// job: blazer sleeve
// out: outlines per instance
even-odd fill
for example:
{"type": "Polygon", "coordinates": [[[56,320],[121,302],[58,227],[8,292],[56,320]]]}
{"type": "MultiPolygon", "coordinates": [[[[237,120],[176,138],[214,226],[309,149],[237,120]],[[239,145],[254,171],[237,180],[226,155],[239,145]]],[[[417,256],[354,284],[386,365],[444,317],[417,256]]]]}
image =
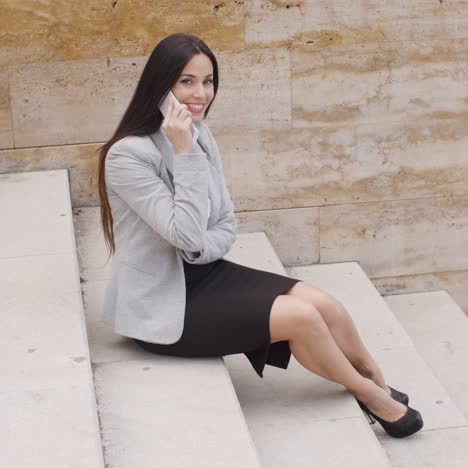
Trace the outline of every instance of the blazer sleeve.
{"type": "Polygon", "coordinates": [[[218,146],[208,128],[207,128],[213,150],[213,157],[217,170],[220,187],[221,197],[221,208],[219,220],[215,225],[207,230],[204,248],[198,254],[198,258],[196,253],[181,252],[182,256],[186,262],[194,264],[204,264],[212,262],[221,258],[229,252],[236,239],[237,221],[235,216],[233,203],[226,185],[218,146]]]}
{"type": "Polygon", "coordinates": [[[176,247],[190,252],[201,251],[206,242],[208,211],[208,161],[205,153],[185,154],[176,155],[174,159],[174,170],[173,179],[175,191],[174,195],[158,175],[149,151],[144,149],[139,141],[133,144],[129,141],[111,147],[106,158],[106,184],[113,191],[133,210],[138,214],[151,229],[176,247]]]}

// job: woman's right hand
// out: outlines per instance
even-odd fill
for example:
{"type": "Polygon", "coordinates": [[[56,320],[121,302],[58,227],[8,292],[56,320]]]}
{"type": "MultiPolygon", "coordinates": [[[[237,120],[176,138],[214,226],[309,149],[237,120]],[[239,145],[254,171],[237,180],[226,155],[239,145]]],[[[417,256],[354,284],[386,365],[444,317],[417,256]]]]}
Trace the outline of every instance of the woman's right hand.
{"type": "Polygon", "coordinates": [[[188,154],[192,152],[192,142],[191,123],[192,125],[191,113],[187,106],[183,103],[181,106],[175,107],[174,99],[171,97],[168,104],[167,114],[161,126],[164,131],[173,145],[175,154],[188,154]]]}

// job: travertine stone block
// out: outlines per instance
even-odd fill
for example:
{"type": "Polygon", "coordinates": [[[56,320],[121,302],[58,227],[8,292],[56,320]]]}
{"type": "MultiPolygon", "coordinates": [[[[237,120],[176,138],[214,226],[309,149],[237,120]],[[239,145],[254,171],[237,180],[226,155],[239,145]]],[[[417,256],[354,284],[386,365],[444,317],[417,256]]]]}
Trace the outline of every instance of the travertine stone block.
{"type": "Polygon", "coordinates": [[[288,266],[314,263],[319,261],[319,225],[318,208],[299,208],[297,209],[273,210],[249,212],[241,212],[236,214],[239,223],[238,228],[238,233],[243,233],[264,231],[271,242],[275,250],[282,261],[283,265],[288,266]]]}
{"type": "Polygon", "coordinates": [[[98,189],[98,177],[97,170],[100,144],[87,144],[85,145],[74,145],[28,148],[0,151],[0,172],[10,173],[15,172],[25,172],[41,170],[67,169],[69,173],[70,189],[73,206],[86,206],[99,204],[98,189]]]}
{"type": "MultiPolygon", "coordinates": [[[[296,206],[321,205],[403,198],[415,198],[439,195],[465,195],[467,190],[468,168],[465,156],[468,134],[466,122],[458,120],[442,120],[402,125],[395,123],[391,126],[383,124],[356,127],[353,135],[348,127],[325,127],[317,129],[297,129],[269,134],[265,132],[225,135],[214,135],[220,148],[226,182],[234,201],[236,211],[287,208],[296,206]]],[[[71,191],[73,207],[98,205],[97,168],[99,144],[30,148],[0,151],[0,172],[15,172],[67,168],[70,172],[71,191]]]]}
{"type": "Polygon", "coordinates": [[[291,129],[286,131],[268,132],[250,132],[241,134],[223,135],[224,148],[230,153],[232,176],[232,190],[236,203],[236,209],[240,211],[248,211],[301,207],[325,204],[329,198],[339,197],[340,168],[338,164],[341,159],[351,158],[354,139],[353,131],[347,128],[333,129],[323,127],[319,129],[291,129]]]}
{"type": "Polygon", "coordinates": [[[468,140],[468,119],[459,117],[452,118],[416,119],[412,121],[379,122],[359,125],[355,128],[355,144],[352,161],[347,164],[340,160],[345,190],[357,201],[390,200],[468,194],[468,160],[467,156],[468,140]]]}
{"type": "MultiPolygon", "coordinates": [[[[11,90],[16,146],[23,147],[82,143],[108,140],[115,130],[129,103],[148,57],[109,60],[86,60],[25,65],[12,67],[11,76],[11,90]]],[[[236,51],[215,53],[219,57],[221,81],[220,91],[211,109],[208,124],[214,130],[235,129],[270,129],[289,128],[291,123],[290,90],[289,72],[290,68],[289,50],[260,49],[242,52],[236,51]]]]}
{"type": "Polygon", "coordinates": [[[468,269],[468,196],[461,197],[448,197],[328,206],[320,207],[320,258],[322,263],[358,260],[368,276],[372,278],[468,269]]]}
{"type": "Polygon", "coordinates": [[[14,119],[15,141],[17,147],[26,147],[102,141],[110,138],[125,110],[147,58],[140,57],[129,59],[118,59],[107,61],[102,59],[34,64],[11,67],[11,86],[12,106],[14,119]]]}
{"type": "Polygon", "coordinates": [[[8,148],[13,147],[13,140],[12,121],[10,101],[9,76],[8,68],[6,67],[1,67],[0,70],[0,148],[8,148]]]}
{"type": "Polygon", "coordinates": [[[328,50],[311,45],[295,44],[291,52],[293,127],[310,127],[343,122],[351,123],[414,119],[455,117],[466,120],[468,109],[468,65],[466,59],[468,52],[468,38],[456,40],[435,39],[428,43],[398,42],[355,44],[334,47],[328,50]]]}
{"type": "Polygon", "coordinates": [[[325,47],[340,44],[359,43],[373,41],[380,42],[397,40],[412,41],[431,40],[435,37],[459,38],[465,37],[468,26],[468,4],[463,0],[429,2],[422,0],[415,0],[411,2],[390,2],[383,0],[372,0],[364,2],[354,2],[351,7],[349,2],[345,0],[322,1],[318,0],[253,0],[246,3],[246,42],[251,43],[271,43],[277,41],[305,41],[320,47],[325,47]]]}
{"type": "Polygon", "coordinates": [[[284,0],[276,0],[272,1],[264,0],[252,0],[246,3],[245,32],[245,39],[248,44],[257,43],[279,46],[285,45],[288,41],[301,35],[303,28],[305,0],[298,0],[294,1],[284,0]]]}
{"type": "Polygon", "coordinates": [[[288,49],[253,49],[240,51],[232,49],[215,52],[220,67],[220,81],[219,90],[209,116],[206,121],[209,127],[218,132],[225,131],[271,129],[282,129],[291,127],[291,107],[290,54],[288,49]]]}
{"type": "Polygon", "coordinates": [[[466,286],[468,283],[468,270],[460,270],[456,271],[450,271],[438,272],[416,275],[405,275],[389,277],[375,278],[371,278],[373,283],[382,295],[387,295],[411,293],[444,289],[457,303],[464,311],[468,316],[468,290],[466,286]]]}
{"type": "Polygon", "coordinates": [[[466,149],[468,145],[468,120],[458,119],[433,119],[413,122],[381,122],[353,127],[337,125],[269,132],[249,132],[241,134],[222,135],[217,138],[230,162],[232,174],[232,192],[238,211],[249,211],[363,202],[390,199],[422,198],[443,195],[468,195],[468,161],[466,157],[466,149]]]}
{"type": "MultiPolygon", "coordinates": [[[[428,197],[442,195],[467,195],[468,165],[465,152],[468,145],[468,119],[443,119],[408,123],[383,122],[350,128],[346,126],[333,126],[310,129],[297,129],[273,132],[252,132],[225,134],[214,133],[220,149],[226,182],[238,211],[250,211],[289,208],[301,206],[337,204],[393,199],[428,197]]],[[[47,169],[69,168],[73,206],[92,206],[98,204],[97,178],[98,144],[86,144],[17,149],[0,151],[0,172],[16,172],[47,169]]]]}
{"type": "Polygon", "coordinates": [[[81,0],[77,2],[62,0],[39,2],[32,0],[21,0],[21,8],[12,0],[0,4],[0,29],[2,33],[0,53],[0,64],[19,64],[51,61],[56,60],[72,60],[111,57],[130,57],[150,54],[159,41],[168,35],[177,32],[183,32],[199,36],[211,47],[244,47],[244,1],[238,0],[226,2],[215,0],[196,2],[189,0],[154,1],[150,0],[123,0],[113,1],[81,0]]]}

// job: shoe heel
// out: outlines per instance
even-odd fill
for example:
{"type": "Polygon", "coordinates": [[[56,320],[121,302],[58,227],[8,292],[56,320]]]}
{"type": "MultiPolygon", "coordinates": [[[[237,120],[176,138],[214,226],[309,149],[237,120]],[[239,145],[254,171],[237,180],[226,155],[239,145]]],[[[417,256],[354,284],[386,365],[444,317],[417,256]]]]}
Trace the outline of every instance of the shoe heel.
{"type": "Polygon", "coordinates": [[[375,424],[376,420],[375,419],[370,413],[368,410],[368,409],[362,402],[357,399],[356,400],[363,411],[369,422],[369,424],[375,424]]]}

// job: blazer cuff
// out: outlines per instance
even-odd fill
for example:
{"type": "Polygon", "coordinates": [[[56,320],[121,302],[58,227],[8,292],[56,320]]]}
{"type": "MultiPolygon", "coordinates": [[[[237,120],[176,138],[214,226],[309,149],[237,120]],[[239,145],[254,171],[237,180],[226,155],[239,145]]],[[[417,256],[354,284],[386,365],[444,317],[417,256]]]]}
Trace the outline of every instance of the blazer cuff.
{"type": "Polygon", "coordinates": [[[175,154],[173,157],[174,171],[196,171],[205,170],[208,159],[206,153],[194,153],[190,154],[175,154]]]}
{"type": "Polygon", "coordinates": [[[203,249],[202,251],[194,252],[190,252],[182,250],[180,250],[180,253],[183,259],[188,263],[195,263],[196,260],[202,257],[203,253],[203,249]]]}

